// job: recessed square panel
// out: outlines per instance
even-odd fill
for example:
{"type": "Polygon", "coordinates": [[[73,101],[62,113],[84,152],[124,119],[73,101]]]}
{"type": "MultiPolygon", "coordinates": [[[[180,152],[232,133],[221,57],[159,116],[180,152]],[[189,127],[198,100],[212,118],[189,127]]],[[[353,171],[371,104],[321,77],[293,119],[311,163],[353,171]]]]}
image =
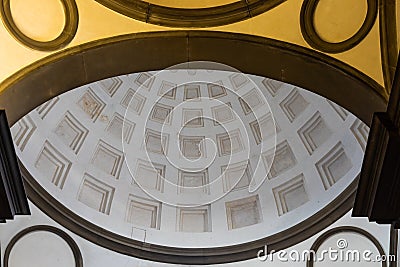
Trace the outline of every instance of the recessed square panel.
{"type": "Polygon", "coordinates": [[[23,151],[26,145],[33,134],[37,128],[35,124],[29,115],[25,115],[23,118],[18,121],[15,125],[11,127],[12,137],[13,135],[13,140],[20,150],[23,151]]]}
{"type": "Polygon", "coordinates": [[[72,165],[72,162],[66,158],[66,157],[47,141],[45,143],[35,163],[35,167],[40,173],[40,177],[48,180],[52,182],[56,186],[62,190],[72,165]]]}
{"type": "Polygon", "coordinates": [[[222,97],[227,95],[226,89],[224,87],[222,81],[216,81],[218,82],[211,83],[207,85],[208,89],[209,97],[212,98],[217,98],[222,97]]]}
{"type": "Polygon", "coordinates": [[[343,146],[341,142],[340,142],[334,146],[321,160],[317,162],[316,166],[319,173],[321,177],[325,190],[327,190],[331,187],[348,173],[352,169],[353,165],[351,161],[346,154],[344,150],[343,146]]]}
{"type": "Polygon", "coordinates": [[[262,217],[261,212],[258,195],[257,196],[253,196],[228,202],[225,203],[226,209],[227,218],[228,230],[231,230],[248,226],[257,224],[262,222],[262,217]]]}
{"type": "Polygon", "coordinates": [[[252,178],[252,171],[250,165],[248,161],[244,161],[246,162],[242,162],[234,164],[226,165],[221,167],[221,172],[223,175],[224,182],[223,184],[224,188],[224,192],[229,192],[227,191],[232,190],[247,189],[252,178]]]}
{"type": "Polygon", "coordinates": [[[288,118],[290,122],[293,122],[296,118],[302,114],[305,109],[309,106],[309,102],[305,100],[303,96],[301,95],[297,89],[293,89],[289,94],[280,104],[281,107],[284,112],[288,118]]]}
{"type": "Polygon", "coordinates": [[[160,96],[171,99],[175,99],[176,97],[176,90],[177,84],[166,81],[162,81],[158,94],[160,96]]]}
{"type": "Polygon", "coordinates": [[[272,96],[276,96],[279,90],[282,86],[283,83],[279,81],[274,80],[267,78],[265,78],[262,82],[262,83],[265,87],[270,93],[272,96]]]}
{"type": "Polygon", "coordinates": [[[216,106],[215,106],[211,108],[213,115],[214,121],[214,125],[217,125],[229,122],[235,120],[235,116],[232,111],[232,107],[230,102],[227,103],[216,106]]]}
{"type": "Polygon", "coordinates": [[[100,81],[100,85],[104,91],[112,97],[117,91],[119,89],[123,82],[119,77],[114,77],[110,78],[100,81]]]}
{"type": "Polygon", "coordinates": [[[200,98],[201,96],[200,89],[200,85],[194,84],[188,84],[184,86],[184,100],[195,100],[200,98]]]}
{"type": "Polygon", "coordinates": [[[169,137],[168,134],[162,134],[159,132],[148,129],[146,129],[145,145],[146,151],[161,154],[167,154],[168,142],[169,137]]]}
{"type": "Polygon", "coordinates": [[[257,144],[259,144],[264,140],[266,140],[275,136],[277,132],[281,131],[276,122],[272,117],[271,113],[267,113],[269,114],[265,115],[258,120],[253,121],[249,123],[250,126],[254,137],[257,144]]]}
{"type": "Polygon", "coordinates": [[[164,187],[165,174],[166,166],[161,164],[143,161],[144,160],[139,160],[136,169],[134,179],[134,183],[137,183],[146,188],[156,190],[162,192],[164,187]]]}
{"type": "Polygon", "coordinates": [[[219,154],[221,156],[230,155],[238,152],[243,151],[244,147],[241,135],[239,129],[237,129],[227,133],[219,134],[216,136],[218,144],[219,154]]]}
{"type": "Polygon", "coordinates": [[[38,107],[37,106],[36,110],[40,116],[41,119],[44,119],[49,112],[56,104],[59,100],[59,98],[58,96],[49,100],[38,107]]]}
{"type": "Polygon", "coordinates": [[[277,206],[279,216],[289,212],[301,206],[310,200],[309,199],[304,185],[304,178],[303,173],[277,187],[273,188],[273,192],[274,196],[277,206]]]}
{"type": "Polygon", "coordinates": [[[154,121],[158,122],[162,124],[167,123],[165,124],[170,124],[172,119],[172,113],[173,107],[159,103],[158,103],[154,105],[150,115],[150,119],[154,121]]]}
{"type": "Polygon", "coordinates": [[[78,102],[79,107],[95,122],[103,110],[106,104],[90,89],[83,94],[83,95],[78,102]]]}
{"type": "Polygon", "coordinates": [[[239,89],[245,85],[249,83],[249,79],[247,78],[245,74],[241,73],[237,73],[230,75],[229,78],[233,86],[235,91],[239,89]]]}
{"type": "Polygon", "coordinates": [[[129,108],[129,109],[139,115],[141,114],[144,104],[145,106],[146,99],[145,97],[135,91],[131,89],[125,94],[125,95],[120,104],[126,108],[130,107],[129,108]]]}
{"type": "Polygon", "coordinates": [[[126,221],[140,227],[160,229],[161,209],[161,203],[153,200],[141,198],[133,195],[129,195],[127,210],[126,215],[126,221]]]}
{"type": "Polygon", "coordinates": [[[177,211],[178,215],[177,226],[179,232],[188,232],[192,233],[211,232],[210,206],[204,207],[206,208],[201,207],[195,208],[179,208],[177,211]]]}
{"type": "Polygon", "coordinates": [[[208,186],[209,182],[208,169],[198,172],[179,171],[178,183],[179,187],[178,189],[178,193],[186,193],[184,192],[193,193],[197,193],[201,191],[202,192],[207,193],[209,192],[209,188],[208,186]]]}
{"type": "Polygon", "coordinates": [[[327,99],[326,99],[327,101],[339,116],[344,122],[349,114],[349,112],[345,109],[337,104],[327,99]]]}
{"type": "Polygon", "coordinates": [[[183,121],[182,126],[187,127],[202,127],[204,126],[203,111],[202,109],[184,109],[186,108],[182,109],[183,115],[183,121]]]}
{"type": "Polygon", "coordinates": [[[357,140],[363,150],[364,152],[366,147],[369,132],[369,128],[363,122],[358,119],[356,119],[356,120],[351,127],[351,130],[353,134],[357,140]]]}
{"type": "Polygon", "coordinates": [[[96,150],[92,158],[91,163],[99,169],[113,176],[117,179],[119,178],[119,174],[121,170],[122,166],[123,158],[123,152],[115,148],[101,140],[100,140],[96,148],[96,150]]]}
{"type": "Polygon", "coordinates": [[[107,127],[106,131],[111,135],[121,141],[123,136],[124,141],[128,143],[129,143],[133,134],[136,124],[133,122],[125,118],[125,119],[119,114],[118,113],[114,113],[113,117],[107,127]]]}
{"type": "Polygon", "coordinates": [[[141,73],[136,77],[135,82],[136,84],[145,88],[148,90],[150,90],[154,81],[154,77],[151,74],[144,72],[145,73],[141,73]]]}
{"type": "Polygon", "coordinates": [[[83,181],[80,188],[78,195],[78,200],[87,206],[100,212],[108,215],[110,214],[111,204],[114,196],[115,188],[106,184],[103,182],[86,173],[83,178],[83,181]]]}
{"type": "Polygon", "coordinates": [[[79,151],[89,131],[89,130],[82,125],[69,111],[64,116],[64,117],[58,125],[54,131],[54,132],[64,144],[71,148],[76,155],[79,151]]]}
{"type": "Polygon", "coordinates": [[[264,97],[261,95],[259,93],[256,89],[252,89],[241,97],[239,97],[239,100],[243,110],[245,114],[249,114],[249,113],[253,112],[265,104],[264,97]]]}
{"type": "Polygon", "coordinates": [[[184,157],[191,159],[197,159],[201,157],[205,157],[205,151],[204,142],[203,142],[205,137],[203,136],[180,136],[180,148],[182,153],[184,157]]]}
{"type": "Polygon", "coordinates": [[[262,156],[265,167],[269,171],[267,177],[270,179],[280,175],[282,173],[294,167],[298,163],[294,155],[292,150],[287,141],[283,141],[283,142],[277,145],[274,153],[273,149],[263,153],[262,156]]]}
{"type": "Polygon", "coordinates": [[[332,132],[325,122],[318,111],[297,131],[303,143],[310,155],[319,147],[325,143],[331,136],[332,132]]]}

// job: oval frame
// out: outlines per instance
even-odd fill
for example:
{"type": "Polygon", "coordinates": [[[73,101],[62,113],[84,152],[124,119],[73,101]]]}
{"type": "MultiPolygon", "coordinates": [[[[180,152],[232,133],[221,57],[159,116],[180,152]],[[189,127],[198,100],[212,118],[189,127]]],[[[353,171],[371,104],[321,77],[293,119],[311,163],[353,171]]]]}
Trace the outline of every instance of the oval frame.
{"type": "Polygon", "coordinates": [[[303,37],[308,44],[312,47],[323,52],[330,53],[340,53],[351,49],[361,42],[368,34],[372,28],[375,22],[378,12],[378,0],[367,0],[368,7],[366,16],[362,25],[356,33],[345,40],[340,42],[329,42],[322,39],[318,33],[315,28],[314,19],[316,8],[320,0],[304,0],[301,8],[300,17],[300,22],[301,30],[303,37]]]}
{"type": "Polygon", "coordinates": [[[0,14],[6,28],[9,32],[17,41],[26,46],[32,49],[43,51],[52,51],[60,49],[68,45],[72,41],[76,34],[79,22],[79,18],[78,9],[75,0],[60,0],[63,6],[65,20],[63,29],[59,36],[52,40],[48,41],[38,41],[31,38],[25,34],[19,29],[14,20],[12,14],[10,4],[10,0],[0,0],[0,14]]]}
{"type": "Polygon", "coordinates": [[[75,267],[83,267],[83,260],[82,255],[78,246],[76,242],[66,233],[60,229],[53,226],[45,225],[36,225],[24,229],[16,234],[11,240],[7,246],[4,255],[4,267],[9,267],[9,263],[8,263],[11,251],[15,244],[22,238],[26,235],[30,233],[37,232],[49,232],[58,236],[64,240],[68,245],[73,253],[74,258],[75,262],[75,267]]]}

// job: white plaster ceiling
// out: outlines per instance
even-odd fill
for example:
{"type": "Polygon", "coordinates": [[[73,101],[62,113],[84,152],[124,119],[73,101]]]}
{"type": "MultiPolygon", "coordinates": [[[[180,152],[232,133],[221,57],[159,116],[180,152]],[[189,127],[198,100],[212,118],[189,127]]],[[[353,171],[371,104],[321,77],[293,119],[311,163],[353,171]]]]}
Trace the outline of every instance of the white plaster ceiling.
{"type": "Polygon", "coordinates": [[[369,128],[347,111],[324,98],[292,85],[256,76],[218,70],[189,70],[179,69],[160,72],[135,73],[111,78],[86,85],[54,98],[32,111],[12,127],[12,131],[18,155],[35,179],[58,200],[78,215],[120,235],[150,243],[178,247],[207,247],[233,245],[266,237],[289,228],[308,218],[327,205],[349,186],[360,170],[369,128]],[[160,131],[163,137],[161,146],[160,131]]]}

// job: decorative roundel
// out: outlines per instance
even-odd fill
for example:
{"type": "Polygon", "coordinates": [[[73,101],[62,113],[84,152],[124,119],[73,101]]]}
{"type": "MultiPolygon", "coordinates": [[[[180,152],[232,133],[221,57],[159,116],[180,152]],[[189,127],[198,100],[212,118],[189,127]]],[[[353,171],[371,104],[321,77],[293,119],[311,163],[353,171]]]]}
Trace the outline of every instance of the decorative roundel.
{"type": "Polygon", "coordinates": [[[42,189],[41,194],[50,194],[65,217],[70,216],[76,227],[85,227],[86,231],[102,237],[92,239],[103,246],[131,255],[140,256],[144,253],[187,255],[188,259],[196,255],[213,255],[223,252],[260,247],[299,231],[291,231],[318,220],[332,212],[332,202],[344,202],[344,196],[360,171],[369,127],[343,108],[324,98],[292,85],[262,77],[244,74],[225,66],[208,63],[197,69],[189,69],[182,65],[170,69],[117,76],[82,86],[54,98],[33,110],[12,127],[13,138],[23,167],[42,189]]]}
{"type": "Polygon", "coordinates": [[[300,23],[302,34],[307,43],[312,47],[321,51],[329,53],[340,53],[348,50],[352,48],[361,42],[367,35],[370,31],[374,24],[377,16],[378,10],[378,0],[367,0],[368,7],[366,16],[364,21],[361,27],[354,35],[343,41],[335,43],[326,41],[320,36],[315,28],[314,19],[314,15],[318,4],[321,0],[304,0],[302,5],[300,17],[300,23]]]}
{"type": "Polygon", "coordinates": [[[75,36],[78,26],[79,17],[78,10],[75,0],[60,0],[63,6],[65,18],[64,28],[63,29],[59,36],[52,40],[48,41],[38,41],[31,38],[24,34],[18,27],[13,18],[10,5],[10,0],[0,0],[0,14],[5,26],[11,35],[18,41],[22,44],[30,48],[42,51],[51,51],[63,48],[71,42],[75,36]]]}
{"type": "Polygon", "coordinates": [[[15,235],[10,241],[4,253],[4,266],[27,266],[29,265],[40,266],[48,264],[60,266],[60,259],[62,259],[61,266],[68,266],[83,267],[83,259],[79,248],[75,241],[66,233],[60,229],[49,225],[36,225],[24,229],[15,235]]]}

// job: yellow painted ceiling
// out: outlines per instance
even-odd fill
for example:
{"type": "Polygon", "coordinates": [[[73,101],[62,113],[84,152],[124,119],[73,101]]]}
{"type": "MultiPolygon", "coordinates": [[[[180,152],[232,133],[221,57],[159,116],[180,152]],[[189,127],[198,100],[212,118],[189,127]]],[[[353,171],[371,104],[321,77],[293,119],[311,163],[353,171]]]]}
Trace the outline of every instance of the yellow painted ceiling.
{"type": "MultiPolygon", "coordinates": [[[[79,12],[79,25],[77,33],[73,40],[66,48],[103,38],[129,33],[157,31],[180,30],[176,28],[164,27],[148,24],[126,17],[107,8],[92,0],[76,0],[79,12]]],[[[210,28],[206,30],[242,33],[271,38],[311,48],[304,40],[300,28],[300,12],[302,1],[296,0],[289,0],[271,10],[247,20],[228,25],[210,28]]],[[[367,9],[365,0],[322,0],[316,9],[315,22],[317,32],[328,41],[337,42],[349,37],[358,30],[362,23],[367,9]]],[[[15,21],[19,28],[27,35],[37,40],[46,40],[53,39],[62,29],[64,17],[61,4],[53,0],[41,0],[39,6],[36,0],[11,0],[11,10],[15,21]]],[[[365,39],[354,48],[342,53],[329,55],[356,68],[369,76],[383,86],[383,77],[381,65],[378,18],[372,29],[365,39]]],[[[55,52],[42,52],[33,50],[22,45],[11,36],[2,24],[0,30],[0,82],[22,68],[55,52]]],[[[155,3],[180,7],[196,1],[182,0],[168,1],[164,0],[151,0],[155,3]]],[[[233,1],[227,0],[222,0],[217,3],[223,4],[233,1]]],[[[205,1],[203,5],[211,5],[214,1],[205,1]]]]}

